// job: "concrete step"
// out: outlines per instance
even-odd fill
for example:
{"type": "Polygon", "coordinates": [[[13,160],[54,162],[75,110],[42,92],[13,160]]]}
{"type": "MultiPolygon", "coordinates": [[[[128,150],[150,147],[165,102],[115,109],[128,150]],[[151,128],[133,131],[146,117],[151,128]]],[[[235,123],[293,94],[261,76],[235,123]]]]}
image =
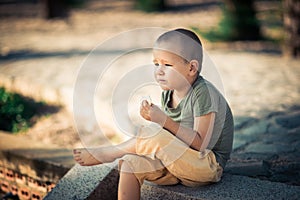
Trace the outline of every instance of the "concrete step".
{"type": "MultiPolygon", "coordinates": [[[[300,199],[300,187],[266,181],[256,179],[243,176],[232,175],[226,173],[219,183],[201,187],[189,188],[181,185],[171,186],[160,186],[147,182],[142,187],[141,199],[146,200],[160,199],[169,200],[183,200],[187,199],[192,200],[200,200],[213,199],[218,200],[231,199],[300,199]]],[[[117,199],[118,176],[117,166],[117,162],[107,164],[88,167],[83,167],[79,165],[75,165],[60,181],[57,185],[45,198],[45,200],[70,199],[109,200],[117,199]]]]}
{"type": "Polygon", "coordinates": [[[144,184],[142,192],[142,199],[145,200],[161,199],[174,200],[206,200],[210,199],[219,200],[262,199],[299,199],[300,195],[300,186],[294,186],[288,185],[281,183],[277,183],[251,178],[244,176],[240,176],[228,174],[224,174],[223,178],[219,183],[201,187],[191,188],[186,187],[181,185],[171,186],[161,186],[146,184],[144,184]]]}
{"type": "Polygon", "coordinates": [[[56,186],[44,199],[45,200],[71,199],[75,200],[84,199],[96,199],[100,200],[111,199],[117,199],[117,188],[119,175],[117,169],[117,162],[100,165],[84,167],[77,164],[60,180],[56,186]]]}

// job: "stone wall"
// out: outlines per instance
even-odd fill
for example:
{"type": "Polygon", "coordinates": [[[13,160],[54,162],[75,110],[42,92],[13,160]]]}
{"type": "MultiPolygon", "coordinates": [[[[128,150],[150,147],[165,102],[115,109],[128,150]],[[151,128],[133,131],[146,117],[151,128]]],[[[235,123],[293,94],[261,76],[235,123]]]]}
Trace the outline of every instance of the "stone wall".
{"type": "Polygon", "coordinates": [[[29,200],[29,199],[36,200],[41,199],[49,192],[54,188],[59,179],[63,177],[65,173],[69,170],[69,168],[61,165],[59,165],[42,160],[27,158],[15,151],[0,151],[0,188],[3,193],[11,193],[13,196],[17,194],[20,199],[29,200]]]}

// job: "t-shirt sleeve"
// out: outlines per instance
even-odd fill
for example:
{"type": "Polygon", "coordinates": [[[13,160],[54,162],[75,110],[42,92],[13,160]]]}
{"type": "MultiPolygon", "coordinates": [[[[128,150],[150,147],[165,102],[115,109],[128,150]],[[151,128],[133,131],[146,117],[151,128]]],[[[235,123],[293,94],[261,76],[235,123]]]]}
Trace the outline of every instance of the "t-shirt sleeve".
{"type": "Polygon", "coordinates": [[[218,108],[219,96],[217,93],[215,88],[209,84],[205,83],[194,88],[193,93],[194,91],[193,100],[193,109],[194,117],[198,117],[213,112],[218,112],[218,108]]]}

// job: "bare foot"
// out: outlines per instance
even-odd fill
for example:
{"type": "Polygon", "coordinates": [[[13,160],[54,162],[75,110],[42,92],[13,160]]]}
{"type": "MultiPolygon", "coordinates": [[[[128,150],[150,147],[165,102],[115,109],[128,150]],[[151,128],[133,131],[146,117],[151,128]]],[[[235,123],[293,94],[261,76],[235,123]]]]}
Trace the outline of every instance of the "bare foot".
{"type": "Polygon", "coordinates": [[[102,147],[91,149],[86,149],[82,148],[73,150],[73,154],[74,160],[78,163],[83,166],[89,166],[96,165],[104,163],[112,162],[116,159],[121,157],[128,153],[135,153],[135,147],[136,141],[135,139],[131,139],[127,141],[116,146],[112,146],[102,147]]]}
{"type": "Polygon", "coordinates": [[[96,151],[96,148],[95,150],[79,149],[75,149],[74,148],[73,153],[74,160],[82,166],[89,166],[101,164],[103,163],[98,159],[93,156],[94,155],[96,156],[93,151],[96,151]]]}

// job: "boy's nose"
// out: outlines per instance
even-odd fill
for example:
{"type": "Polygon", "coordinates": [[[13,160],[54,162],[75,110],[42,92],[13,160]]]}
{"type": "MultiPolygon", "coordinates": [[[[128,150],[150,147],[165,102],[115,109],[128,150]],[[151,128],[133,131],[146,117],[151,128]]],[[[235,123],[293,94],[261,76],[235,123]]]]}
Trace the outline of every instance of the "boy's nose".
{"type": "Polygon", "coordinates": [[[164,65],[160,65],[156,67],[156,73],[159,74],[164,74],[165,65],[164,67],[164,65]]]}

